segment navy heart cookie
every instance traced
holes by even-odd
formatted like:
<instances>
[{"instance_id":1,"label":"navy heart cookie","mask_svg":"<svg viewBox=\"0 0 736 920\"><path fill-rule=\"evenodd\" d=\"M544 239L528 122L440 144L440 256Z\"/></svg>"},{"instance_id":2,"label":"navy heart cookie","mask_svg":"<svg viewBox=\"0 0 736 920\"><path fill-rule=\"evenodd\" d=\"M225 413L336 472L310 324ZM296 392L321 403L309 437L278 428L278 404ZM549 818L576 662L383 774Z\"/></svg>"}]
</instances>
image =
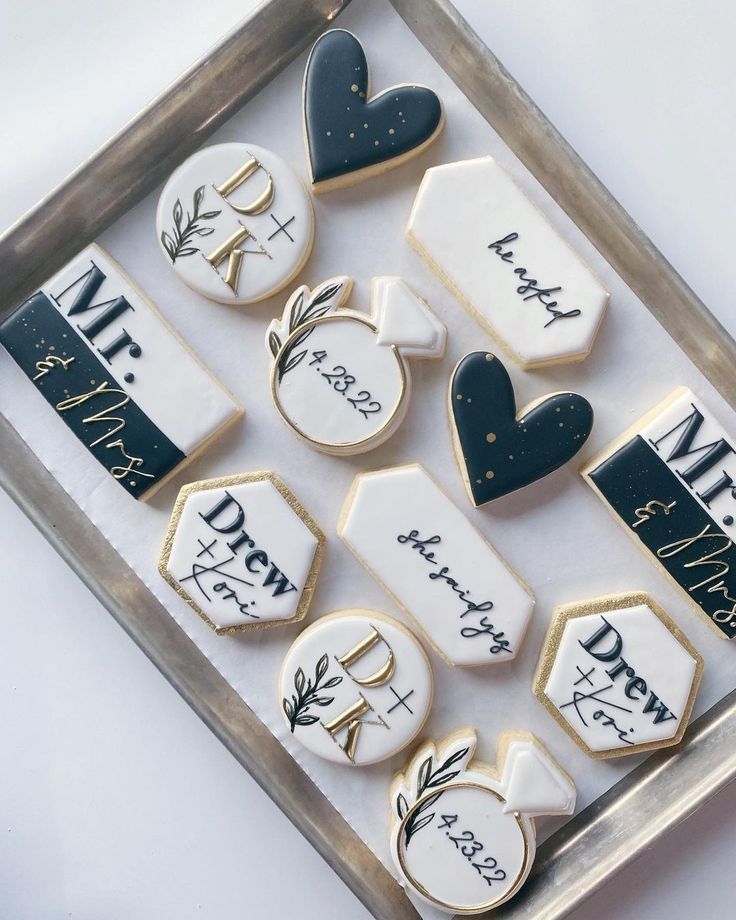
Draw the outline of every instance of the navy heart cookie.
<instances>
[{"instance_id":1,"label":"navy heart cookie","mask_svg":"<svg viewBox=\"0 0 736 920\"><path fill-rule=\"evenodd\" d=\"M449 402L457 454L469 495L476 507L527 485L551 473L572 458L586 442L593 425L593 409L583 396L567 392L554 393L528 406L518 419L512 384L506 369L498 358L488 352L474 352L464 356L455 369L450 383Z\"/></svg>"},{"instance_id":2,"label":"navy heart cookie","mask_svg":"<svg viewBox=\"0 0 736 920\"><path fill-rule=\"evenodd\" d=\"M304 123L312 183L316 191L349 185L386 168L394 166L417 154L440 134L444 120L441 102L433 90L417 85L394 86L369 101L369 71L363 47L355 36L345 30L332 30L322 35L314 45L307 64L304 85Z\"/></svg>"}]
</instances>

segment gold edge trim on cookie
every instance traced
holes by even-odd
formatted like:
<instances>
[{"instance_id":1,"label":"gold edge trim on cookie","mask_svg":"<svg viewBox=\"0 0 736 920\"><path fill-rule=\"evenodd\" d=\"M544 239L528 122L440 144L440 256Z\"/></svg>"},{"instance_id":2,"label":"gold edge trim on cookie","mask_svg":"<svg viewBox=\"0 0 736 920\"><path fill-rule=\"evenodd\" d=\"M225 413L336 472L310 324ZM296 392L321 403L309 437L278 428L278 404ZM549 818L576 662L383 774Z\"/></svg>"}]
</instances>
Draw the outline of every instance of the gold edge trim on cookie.
<instances>
[{"instance_id":1,"label":"gold edge trim on cookie","mask_svg":"<svg viewBox=\"0 0 736 920\"><path fill-rule=\"evenodd\" d=\"M158 573L201 619L218 635L233 635L244 632L261 630L299 622L304 619L310 605L323 560L326 541L324 532L279 476L270 471L257 471L197 481L187 484L181 488L175 502L158 562ZM169 571L168 566L174 540L186 501L195 493L260 481L270 481L292 510L317 540L297 609L293 616L255 623L245 623L222 627L215 624L183 588Z\"/></svg>"},{"instance_id":2,"label":"gold edge trim on cookie","mask_svg":"<svg viewBox=\"0 0 736 920\"><path fill-rule=\"evenodd\" d=\"M484 775L496 783L500 782L509 748L514 741L530 741L541 749L549 760L574 787L575 783L568 771L564 769L535 734L526 730L510 729L503 730L497 737L495 747L495 760L493 765L476 758L477 744L477 733L471 725L465 725L438 740L426 739L414 750L403 768L395 773L389 786L389 801L392 802L399 788L407 783L408 777L427 756L439 756L451 746L467 739L473 750L464 771ZM532 850L536 851L536 827L534 817L522 818L517 811L513 813L520 828L524 844L522 867L513 884L503 898L492 903L491 907L499 906L516 895L526 880L531 867L530 855ZM460 909L434 897L415 881L406 868L399 843L408 815L430 793L426 793L410 808L405 817L401 819L396 837L396 856L405 875L429 902L442 906L461 916L474 915L491 908L487 905L471 909ZM446 785L476 786L492 794L500 801L505 801L500 794L478 783L451 782ZM397 821L391 805L389 811L389 823L392 828ZM534 836L530 842L527 824Z\"/></svg>"},{"instance_id":3,"label":"gold edge trim on cookie","mask_svg":"<svg viewBox=\"0 0 736 920\"><path fill-rule=\"evenodd\" d=\"M701 680L704 665L703 658L682 630L648 592L637 591L625 593L613 594L560 605L554 610L535 671L531 687L533 694L576 745L591 759L610 759L670 747L680 743L688 725ZM642 605L647 606L693 658L695 667L689 695L683 711L677 731L671 738L628 746L624 749L612 748L600 751L593 751L564 718L555 705L546 695L546 687L567 624L570 620L585 616L626 609Z\"/></svg>"},{"instance_id":4,"label":"gold edge trim on cookie","mask_svg":"<svg viewBox=\"0 0 736 920\"><path fill-rule=\"evenodd\" d=\"M452 662L429 634L419 619L384 582L360 554L343 532L361 480L367 478L396 470L413 469L421 470L453 507L464 516L470 526L493 556L497 559L528 595L532 604L532 614L536 603L534 592L528 584L494 547L484 535L457 506L421 463L416 461L357 473L341 506L336 527L337 534L358 562L410 620L422 637L438 656L449 667L485 667L493 663L489 661L470 664L465 663L459 664ZM530 613L526 627L520 637L518 645L520 650L528 630L531 619Z\"/></svg>"},{"instance_id":5,"label":"gold edge trim on cookie","mask_svg":"<svg viewBox=\"0 0 736 920\"><path fill-rule=\"evenodd\" d=\"M527 829L524 820L518 812L512 812L521 834L524 847L521 867L506 892L476 906L463 908L445 901L431 894L425 886L415 879L406 865L403 848L397 844L396 853L402 872L412 885L429 902L461 916L472 916L488 911L508 901L516 894L526 878L531 848ZM500 803L506 802L503 796L493 789L480 783L469 780L460 782L452 781L442 788L446 790L451 789L476 789L494 797ZM409 809L399 825L397 838L400 840L405 828L413 813L426 800L436 794L437 789L433 789L423 794ZM485 772L477 768L484 765L471 762L467 767L478 772Z\"/></svg>"},{"instance_id":6,"label":"gold edge trim on cookie","mask_svg":"<svg viewBox=\"0 0 736 920\"><path fill-rule=\"evenodd\" d=\"M321 324L348 319L366 325L374 334L378 334L378 327L366 314L350 309L343 310L339 308L337 312L312 320L300 326L285 339L277 355L272 358L270 377L270 388L272 400L280 416L285 423L300 439L320 452L335 456L366 452L362 449L367 445L372 444L377 447L391 436L395 428L402 422L408 406L407 401L410 391L410 378L406 362L396 345L389 346L398 364L401 376L401 389L393 411L381 428L361 440L352 442L332 443L317 441L302 431L283 409L277 393L277 375L280 357L293 339L303 334L305 330L312 329Z\"/></svg>"}]
</instances>

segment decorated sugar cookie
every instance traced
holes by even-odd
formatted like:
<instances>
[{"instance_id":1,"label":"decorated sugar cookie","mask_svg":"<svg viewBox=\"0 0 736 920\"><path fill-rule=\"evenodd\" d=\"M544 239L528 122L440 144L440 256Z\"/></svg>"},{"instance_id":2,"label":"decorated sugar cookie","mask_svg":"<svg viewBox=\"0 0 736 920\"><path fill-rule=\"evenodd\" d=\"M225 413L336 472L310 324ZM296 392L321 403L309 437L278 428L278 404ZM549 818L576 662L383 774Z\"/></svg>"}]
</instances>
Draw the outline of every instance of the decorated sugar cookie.
<instances>
[{"instance_id":1,"label":"decorated sugar cookie","mask_svg":"<svg viewBox=\"0 0 736 920\"><path fill-rule=\"evenodd\" d=\"M333 454L355 454L369 451L389 438L403 420L409 404L411 378L407 358L439 358L444 354L446 330L422 300L399 277L374 277L371 288L371 315L342 307L351 292L352 280L344 275L329 279L311 290L305 286L298 288L288 300L281 320L271 321L265 342L271 355L271 391L277 410L294 433L317 450Z\"/></svg>"},{"instance_id":2,"label":"decorated sugar cookie","mask_svg":"<svg viewBox=\"0 0 736 920\"><path fill-rule=\"evenodd\" d=\"M203 297L227 304L247 304L265 299L282 289L298 274L310 255L313 241L314 221L311 200L299 178L280 157L268 150L250 143L228 143L206 147L192 155L171 176L162 191L157 210L157 232L163 253L180 279Z\"/></svg>"},{"instance_id":3,"label":"decorated sugar cookie","mask_svg":"<svg viewBox=\"0 0 736 920\"><path fill-rule=\"evenodd\" d=\"M324 535L293 494L279 478L270 472L255 472L191 483L180 490L159 561L159 573L218 634L228 634L294 622L303 618L309 606L322 559Z\"/></svg>"},{"instance_id":4,"label":"decorated sugar cookie","mask_svg":"<svg viewBox=\"0 0 736 920\"><path fill-rule=\"evenodd\" d=\"M699 396L681 386L585 466L581 473L632 537L665 572L723 639L736 638L736 469L735 442Z\"/></svg>"},{"instance_id":5,"label":"decorated sugar cookie","mask_svg":"<svg viewBox=\"0 0 736 920\"><path fill-rule=\"evenodd\" d=\"M594 758L609 758L673 745L681 740L688 722L702 673L702 658L665 612L644 592L597 598L558 607L554 612L534 683L534 694L585 753Z\"/></svg>"},{"instance_id":6,"label":"decorated sugar cookie","mask_svg":"<svg viewBox=\"0 0 736 920\"><path fill-rule=\"evenodd\" d=\"M498 738L495 768L475 760L476 738L474 730L465 727L437 743L429 742L417 751L403 772L397 774L390 789L391 811L390 848L403 887L427 903L451 914L466 915L482 913L506 902L518 892L530 872L536 852L535 816L547 815L570 815L575 808L576 792L573 782L532 734L508 731Z\"/></svg>"},{"instance_id":7,"label":"decorated sugar cookie","mask_svg":"<svg viewBox=\"0 0 736 920\"><path fill-rule=\"evenodd\" d=\"M524 369L550 364L578 362L588 356L606 308L609 294L587 266L508 175L490 156L442 165L427 170L416 197L406 230L409 242L482 325Z\"/></svg>"},{"instance_id":8,"label":"decorated sugar cookie","mask_svg":"<svg viewBox=\"0 0 736 920\"><path fill-rule=\"evenodd\" d=\"M473 352L463 358L453 371L449 391L449 410L456 453L470 499L476 507L525 486L549 474L570 460L586 442L593 424L593 409L585 398L575 393L559 392L547 395L526 406L517 416L515 398L510 378L501 361L490 352Z\"/></svg>"},{"instance_id":9,"label":"decorated sugar cookie","mask_svg":"<svg viewBox=\"0 0 736 920\"><path fill-rule=\"evenodd\" d=\"M371 99L368 66L363 48L355 36L345 30L331 30L322 35L313 46L306 68L304 84L304 129L313 186L317 192L350 185L400 164L417 155L438 137L443 127L444 117L441 102L433 91L424 86L403 84L391 87Z\"/></svg>"},{"instance_id":10,"label":"decorated sugar cookie","mask_svg":"<svg viewBox=\"0 0 736 920\"><path fill-rule=\"evenodd\" d=\"M367 569L412 617L444 660L451 665L476 665L504 663L514 658L520 647L535 603L530 589L522 582L420 465L414 464L358 474L344 505L338 525L338 534Z\"/></svg>"},{"instance_id":11,"label":"decorated sugar cookie","mask_svg":"<svg viewBox=\"0 0 736 920\"><path fill-rule=\"evenodd\" d=\"M184 467L244 413L241 407L180 339L151 302L107 253L94 244L86 248L0 324L0 342L69 430L119 485L137 499L148 499L177 471ZM79 463L78 475L90 477L97 469L91 460L91 474ZM50 414L49 438L58 436Z\"/></svg>"},{"instance_id":12,"label":"decorated sugar cookie","mask_svg":"<svg viewBox=\"0 0 736 920\"><path fill-rule=\"evenodd\" d=\"M279 681L280 707L289 731L312 753L339 764L362 765L384 760L410 743L424 724L432 703L433 683L431 667L422 647L410 631L397 621L382 614L366 610L347 610L322 617L302 632L286 654Z\"/></svg>"}]
</instances>

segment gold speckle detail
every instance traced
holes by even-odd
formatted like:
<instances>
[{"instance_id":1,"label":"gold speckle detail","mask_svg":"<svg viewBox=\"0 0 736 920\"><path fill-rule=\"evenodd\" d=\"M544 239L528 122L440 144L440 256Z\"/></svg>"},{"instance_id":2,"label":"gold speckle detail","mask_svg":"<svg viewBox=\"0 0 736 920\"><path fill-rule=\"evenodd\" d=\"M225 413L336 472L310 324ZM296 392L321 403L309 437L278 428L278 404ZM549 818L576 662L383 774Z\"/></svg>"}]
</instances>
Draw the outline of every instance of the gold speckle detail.
<instances>
[{"instance_id":1,"label":"gold speckle detail","mask_svg":"<svg viewBox=\"0 0 736 920\"><path fill-rule=\"evenodd\" d=\"M368 123L364 123L363 126L366 130L368 127Z\"/></svg>"},{"instance_id":2,"label":"gold speckle detail","mask_svg":"<svg viewBox=\"0 0 736 920\"><path fill-rule=\"evenodd\" d=\"M491 361L494 359L494 355L490 353L487 353L485 357L487 361Z\"/></svg>"},{"instance_id":3,"label":"gold speckle detail","mask_svg":"<svg viewBox=\"0 0 736 920\"><path fill-rule=\"evenodd\" d=\"M350 86L352 92L358 92L359 88L357 84L356 85L355 83Z\"/></svg>"},{"instance_id":4,"label":"gold speckle detail","mask_svg":"<svg viewBox=\"0 0 736 920\"><path fill-rule=\"evenodd\" d=\"M485 474L486 479L490 480L494 478L495 473L491 470L487 470Z\"/></svg>"},{"instance_id":5,"label":"gold speckle detail","mask_svg":"<svg viewBox=\"0 0 736 920\"><path fill-rule=\"evenodd\" d=\"M457 394L456 399L458 400L462 400L462 398L463 398L461 394Z\"/></svg>"},{"instance_id":6,"label":"gold speckle detail","mask_svg":"<svg viewBox=\"0 0 736 920\"><path fill-rule=\"evenodd\" d=\"M395 129L391 128L390 128L388 133L391 135L395 134Z\"/></svg>"},{"instance_id":7,"label":"gold speckle detail","mask_svg":"<svg viewBox=\"0 0 736 920\"><path fill-rule=\"evenodd\" d=\"M496 434L492 432L489 432L486 436L486 441L489 443L494 443L496 440Z\"/></svg>"}]
</instances>

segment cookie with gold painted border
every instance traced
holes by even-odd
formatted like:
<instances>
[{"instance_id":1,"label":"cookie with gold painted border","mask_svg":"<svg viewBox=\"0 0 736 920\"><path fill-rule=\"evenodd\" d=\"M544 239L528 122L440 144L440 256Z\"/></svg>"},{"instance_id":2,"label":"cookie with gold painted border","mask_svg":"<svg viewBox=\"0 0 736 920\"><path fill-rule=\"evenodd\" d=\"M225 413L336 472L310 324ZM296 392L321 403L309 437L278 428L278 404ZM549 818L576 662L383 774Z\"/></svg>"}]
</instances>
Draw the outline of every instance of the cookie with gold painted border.
<instances>
[{"instance_id":1,"label":"cookie with gold painted border","mask_svg":"<svg viewBox=\"0 0 736 920\"><path fill-rule=\"evenodd\" d=\"M181 489L174 508L159 562L159 573L218 635L229 634L295 622L304 618L309 606L321 563L325 539L324 534L288 487L273 472L253 472L191 483Z\"/></svg>"},{"instance_id":2,"label":"cookie with gold painted border","mask_svg":"<svg viewBox=\"0 0 736 920\"><path fill-rule=\"evenodd\" d=\"M684 634L658 604L645 592L637 592L596 598L560 606L555 610L541 655L533 687L534 693L561 726L588 756L599 759L616 757L678 744L685 732L702 674L703 660Z\"/></svg>"},{"instance_id":3,"label":"cookie with gold painted border","mask_svg":"<svg viewBox=\"0 0 736 920\"><path fill-rule=\"evenodd\" d=\"M474 729L464 727L438 742L429 741L416 752L405 769L396 775L390 789L390 850L403 887L423 901L450 914L471 915L482 913L506 902L519 891L531 870L536 850L535 816L572 814L577 796L574 784L534 735L523 732L504 732L497 740L496 763L493 767L474 759L477 744Z\"/></svg>"},{"instance_id":4,"label":"cookie with gold painted border","mask_svg":"<svg viewBox=\"0 0 736 920\"><path fill-rule=\"evenodd\" d=\"M446 330L428 306L400 277L382 276L371 280L371 315L344 306L353 287L350 277L336 275L311 290L305 286L296 289L287 302L280 320L273 320L267 330L266 345L271 357L270 380L273 402L285 422L298 437L314 449L335 455L357 454L371 450L390 438L406 416L411 392L410 358L442 358L445 348Z\"/></svg>"}]
</instances>

